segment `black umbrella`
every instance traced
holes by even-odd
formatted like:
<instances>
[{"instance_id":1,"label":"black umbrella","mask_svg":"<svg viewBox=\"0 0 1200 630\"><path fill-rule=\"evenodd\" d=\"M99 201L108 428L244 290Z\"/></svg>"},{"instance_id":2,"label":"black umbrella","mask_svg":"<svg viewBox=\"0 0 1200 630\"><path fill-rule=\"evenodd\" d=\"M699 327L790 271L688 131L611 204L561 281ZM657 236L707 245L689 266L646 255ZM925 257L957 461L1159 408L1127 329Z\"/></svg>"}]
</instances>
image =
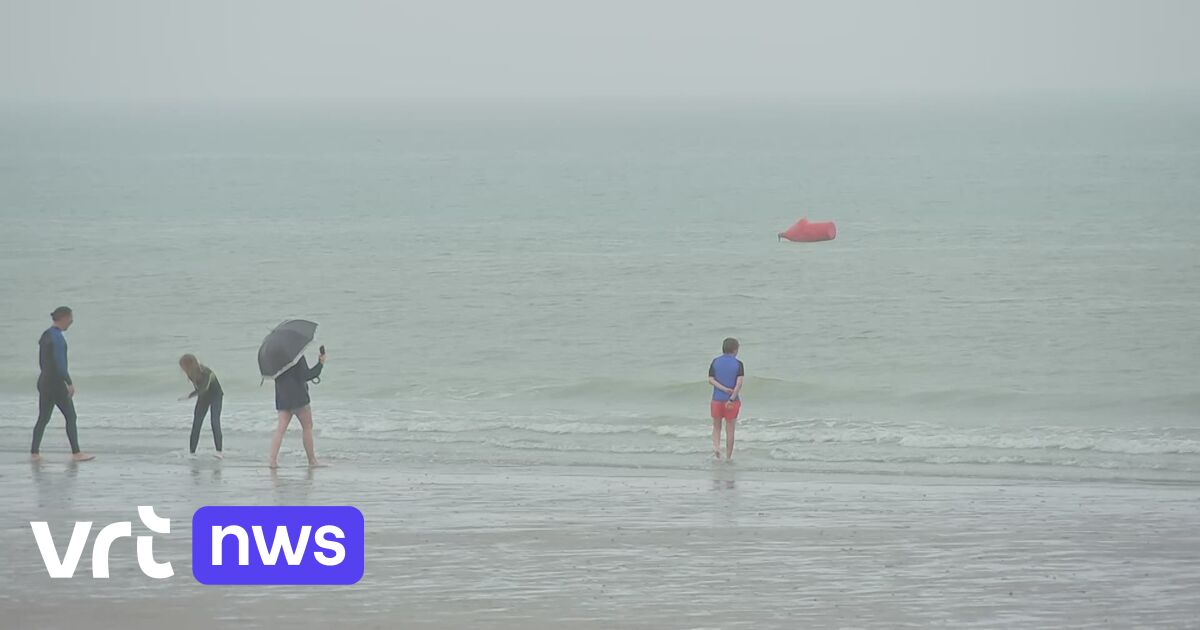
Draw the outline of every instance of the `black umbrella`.
<instances>
[{"instance_id":1,"label":"black umbrella","mask_svg":"<svg viewBox=\"0 0 1200 630\"><path fill-rule=\"evenodd\" d=\"M265 337L258 352L258 361L261 375L265 378L274 379L300 361L306 348L313 340L317 324L311 321L295 319L296 320L286 320L280 324Z\"/></svg>"}]
</instances>

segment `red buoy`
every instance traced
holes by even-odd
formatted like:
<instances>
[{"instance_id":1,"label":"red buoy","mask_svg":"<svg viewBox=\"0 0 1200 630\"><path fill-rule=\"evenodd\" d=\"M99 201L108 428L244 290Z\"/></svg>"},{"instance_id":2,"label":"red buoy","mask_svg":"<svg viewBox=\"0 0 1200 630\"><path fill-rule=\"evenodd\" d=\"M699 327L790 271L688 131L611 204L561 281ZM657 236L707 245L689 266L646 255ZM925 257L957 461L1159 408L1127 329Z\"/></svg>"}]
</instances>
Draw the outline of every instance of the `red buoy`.
<instances>
[{"instance_id":1,"label":"red buoy","mask_svg":"<svg viewBox=\"0 0 1200 630\"><path fill-rule=\"evenodd\" d=\"M836 227L832 221L822 222L809 222L806 218L802 218L786 230L778 234L779 239L785 239L795 242L815 242L833 240L836 236Z\"/></svg>"}]
</instances>

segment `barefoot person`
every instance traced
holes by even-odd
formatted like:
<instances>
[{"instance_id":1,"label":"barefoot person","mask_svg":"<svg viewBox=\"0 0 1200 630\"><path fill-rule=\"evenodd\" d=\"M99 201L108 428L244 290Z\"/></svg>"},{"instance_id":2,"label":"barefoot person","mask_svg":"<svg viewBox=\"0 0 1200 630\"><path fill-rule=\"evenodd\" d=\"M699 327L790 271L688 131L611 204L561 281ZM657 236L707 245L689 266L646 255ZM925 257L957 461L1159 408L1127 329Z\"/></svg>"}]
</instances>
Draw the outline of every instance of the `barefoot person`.
<instances>
[{"instance_id":1,"label":"barefoot person","mask_svg":"<svg viewBox=\"0 0 1200 630\"><path fill-rule=\"evenodd\" d=\"M219 459L223 458L220 418L223 400L223 390L214 372L209 368L199 363L193 354L184 354L179 361L180 367L193 385L193 391L179 400L196 399L193 422L190 438L190 453L194 455L197 448L204 419L211 410L211 423L215 449L215 456Z\"/></svg>"},{"instance_id":2,"label":"barefoot person","mask_svg":"<svg viewBox=\"0 0 1200 630\"><path fill-rule=\"evenodd\" d=\"M63 306L54 310L51 315L53 323L42 335L39 341L39 361L41 370L37 384L39 395L39 412L33 432L31 452L32 460L40 460L40 444L55 407L59 409L66 421L66 431L74 461L88 461L95 457L82 452L78 444L76 411L73 404L74 386L68 370L67 344L63 333L73 324L73 315L70 308Z\"/></svg>"},{"instance_id":3,"label":"barefoot person","mask_svg":"<svg viewBox=\"0 0 1200 630\"><path fill-rule=\"evenodd\" d=\"M310 467L319 466L315 453L312 430L312 415L308 390L308 382L318 378L326 361L326 355L322 345L318 365L310 368L302 355L296 364L275 378L276 407L278 412L278 423L272 441L269 462L271 468L277 468L277 459L283 438L293 416L298 418L302 428L302 439Z\"/></svg>"},{"instance_id":4,"label":"barefoot person","mask_svg":"<svg viewBox=\"0 0 1200 630\"><path fill-rule=\"evenodd\" d=\"M721 428L724 421L726 435L725 458L731 461L734 447L735 426L741 406L740 391L742 387L745 372L743 362L736 357L739 349L739 342L734 338L726 338L723 343L721 356L715 358L710 365L708 382L714 387L710 409L713 426L712 436L714 457L721 460Z\"/></svg>"}]
</instances>

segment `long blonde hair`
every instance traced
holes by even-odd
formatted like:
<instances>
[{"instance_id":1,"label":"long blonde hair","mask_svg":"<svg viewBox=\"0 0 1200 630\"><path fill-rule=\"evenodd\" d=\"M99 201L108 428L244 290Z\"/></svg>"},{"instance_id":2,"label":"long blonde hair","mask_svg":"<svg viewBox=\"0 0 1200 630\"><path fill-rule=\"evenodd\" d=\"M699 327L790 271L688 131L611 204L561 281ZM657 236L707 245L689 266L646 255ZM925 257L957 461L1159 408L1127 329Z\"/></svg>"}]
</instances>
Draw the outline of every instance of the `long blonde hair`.
<instances>
[{"instance_id":1,"label":"long blonde hair","mask_svg":"<svg viewBox=\"0 0 1200 630\"><path fill-rule=\"evenodd\" d=\"M202 377L202 366L194 354L183 354L179 360L180 367L191 381L196 384L200 384Z\"/></svg>"}]
</instances>

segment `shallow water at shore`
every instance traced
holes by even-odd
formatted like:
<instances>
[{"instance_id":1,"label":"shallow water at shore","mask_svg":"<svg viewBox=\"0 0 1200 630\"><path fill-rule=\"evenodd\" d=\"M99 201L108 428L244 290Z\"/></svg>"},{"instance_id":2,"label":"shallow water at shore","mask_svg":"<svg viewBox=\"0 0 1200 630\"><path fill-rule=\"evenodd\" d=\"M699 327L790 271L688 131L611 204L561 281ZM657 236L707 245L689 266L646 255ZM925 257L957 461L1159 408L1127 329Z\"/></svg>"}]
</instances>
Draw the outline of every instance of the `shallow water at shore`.
<instances>
[{"instance_id":1,"label":"shallow water at shore","mask_svg":"<svg viewBox=\"0 0 1200 630\"><path fill-rule=\"evenodd\" d=\"M1192 485L1027 482L747 472L727 463L696 471L463 466L345 463L318 470L288 465L273 474L259 464L205 459L153 467L135 458L112 456L76 467L51 456L40 466L10 463L0 466L0 488L9 505L0 534L4 616L22 627L58 628L102 614L107 627L149 628L168 620L172 627L324 627L351 611L360 627L434 627L554 628L566 623L583 627L706 628L826 626L883 627L1190 627L1200 613L1200 503ZM204 587L193 582L190 571L190 512L204 504L354 504L367 516L367 572L353 587ZM138 504L154 504L158 514L172 519L172 534L156 537L156 559L173 561L176 575L161 582L142 577L135 564L132 541L114 546L111 579L91 580L86 556L75 580L55 582L46 577L26 520L46 519L59 534L70 520L135 520Z\"/></svg>"}]
</instances>

